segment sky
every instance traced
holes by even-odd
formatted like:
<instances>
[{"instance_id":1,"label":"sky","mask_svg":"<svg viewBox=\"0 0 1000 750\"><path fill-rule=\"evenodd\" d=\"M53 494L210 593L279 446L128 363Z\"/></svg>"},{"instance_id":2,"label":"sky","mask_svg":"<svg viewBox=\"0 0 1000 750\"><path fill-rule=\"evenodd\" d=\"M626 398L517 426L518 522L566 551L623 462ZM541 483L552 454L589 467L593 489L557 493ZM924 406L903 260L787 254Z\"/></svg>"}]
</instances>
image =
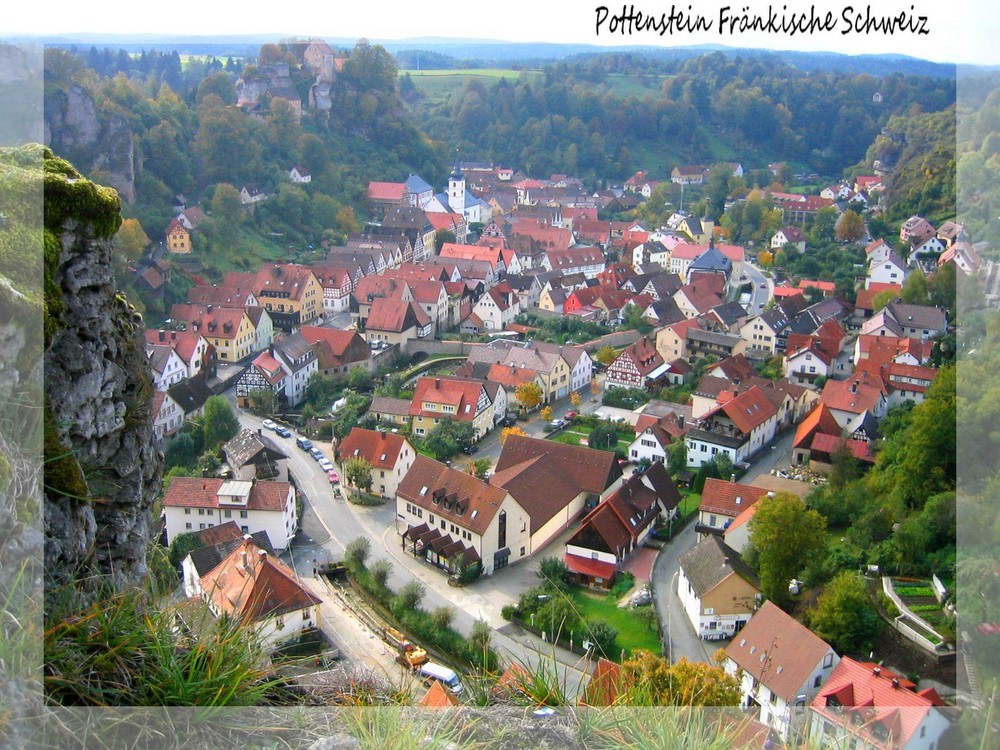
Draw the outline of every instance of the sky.
<instances>
[{"instance_id":1,"label":"sky","mask_svg":"<svg viewBox=\"0 0 1000 750\"><path fill-rule=\"evenodd\" d=\"M898 53L940 62L1000 65L1000 16L993 0L956 0L947 4L934 0L842 0L838 2L794 0L680 0L676 4L659 0L506 0L499 2L421 2L413 0L288 0L279 4L269 0L239 0L235 2L171 0L156 4L131 0L41 0L40 4L9 3L0 22L0 38L81 33L217 35L260 34L336 37L394 40L416 37L472 38L503 41L680 46L711 43L737 47L840 52L848 54ZM833 28L808 34L783 32L720 32L720 15L727 6L729 18L745 15L766 17L770 7L780 17L816 9L817 16L832 13ZM652 31L610 32L612 20L627 6L658 19L675 9L711 22L709 31L676 30L662 35ZM872 29L860 33L844 18L863 24L868 12L877 19L902 13L910 29L926 28L926 34L904 29L889 34ZM605 5L609 11L599 32L597 27L598 7Z\"/></svg>"}]
</instances>

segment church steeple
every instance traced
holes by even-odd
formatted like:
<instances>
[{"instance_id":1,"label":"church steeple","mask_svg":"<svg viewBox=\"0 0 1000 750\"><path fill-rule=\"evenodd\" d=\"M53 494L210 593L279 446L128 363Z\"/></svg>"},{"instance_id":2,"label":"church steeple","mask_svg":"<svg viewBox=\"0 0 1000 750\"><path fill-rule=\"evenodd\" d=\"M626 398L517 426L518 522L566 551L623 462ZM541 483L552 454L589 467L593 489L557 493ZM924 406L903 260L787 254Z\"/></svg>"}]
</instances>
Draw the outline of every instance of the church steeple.
<instances>
[{"instance_id":1,"label":"church steeple","mask_svg":"<svg viewBox=\"0 0 1000 750\"><path fill-rule=\"evenodd\" d=\"M464 215L465 211L466 195L466 182L463 173L461 172L457 149L454 166L449 178L447 198L449 206L452 212L458 213Z\"/></svg>"}]
</instances>

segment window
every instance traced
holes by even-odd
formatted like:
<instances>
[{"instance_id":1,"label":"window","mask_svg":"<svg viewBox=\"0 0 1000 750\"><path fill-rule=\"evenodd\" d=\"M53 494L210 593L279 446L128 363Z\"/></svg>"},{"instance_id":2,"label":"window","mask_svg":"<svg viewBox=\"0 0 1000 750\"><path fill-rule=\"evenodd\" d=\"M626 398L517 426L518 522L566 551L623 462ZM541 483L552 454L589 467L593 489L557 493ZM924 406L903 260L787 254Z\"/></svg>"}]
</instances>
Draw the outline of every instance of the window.
<instances>
[{"instance_id":1,"label":"window","mask_svg":"<svg viewBox=\"0 0 1000 750\"><path fill-rule=\"evenodd\" d=\"M813 687L816 688L820 687L821 682L823 678L819 675L817 675L814 680Z\"/></svg>"},{"instance_id":2,"label":"window","mask_svg":"<svg viewBox=\"0 0 1000 750\"><path fill-rule=\"evenodd\" d=\"M520 548L520 556L524 556L526 551L526 547L522 546Z\"/></svg>"},{"instance_id":3,"label":"window","mask_svg":"<svg viewBox=\"0 0 1000 750\"><path fill-rule=\"evenodd\" d=\"M227 518L231 518L232 516L232 511L227 509L224 513L224 517Z\"/></svg>"},{"instance_id":4,"label":"window","mask_svg":"<svg viewBox=\"0 0 1000 750\"><path fill-rule=\"evenodd\" d=\"M203 508L199 508L198 510L198 514L199 516L203 516L205 512L205 509Z\"/></svg>"},{"instance_id":5,"label":"window","mask_svg":"<svg viewBox=\"0 0 1000 750\"><path fill-rule=\"evenodd\" d=\"M204 530L206 527L207 526L203 523L200 523L199 526L199 530Z\"/></svg>"},{"instance_id":6,"label":"window","mask_svg":"<svg viewBox=\"0 0 1000 750\"><path fill-rule=\"evenodd\" d=\"M248 533L248 526L244 525L242 527L241 525L241 530L244 534Z\"/></svg>"},{"instance_id":7,"label":"window","mask_svg":"<svg viewBox=\"0 0 1000 750\"><path fill-rule=\"evenodd\" d=\"M185 528L188 529L192 529L192 523L190 522L186 522L185 524Z\"/></svg>"},{"instance_id":8,"label":"window","mask_svg":"<svg viewBox=\"0 0 1000 750\"><path fill-rule=\"evenodd\" d=\"M311 615L311 611L307 609L305 610L304 610L302 615L302 619L307 621L309 620Z\"/></svg>"},{"instance_id":9,"label":"window","mask_svg":"<svg viewBox=\"0 0 1000 750\"><path fill-rule=\"evenodd\" d=\"M503 549L506 545L506 524L507 516L506 511L501 511L499 515L498 530L498 541L497 543L498 549Z\"/></svg>"},{"instance_id":10,"label":"window","mask_svg":"<svg viewBox=\"0 0 1000 750\"><path fill-rule=\"evenodd\" d=\"M832 666L833 662L833 653L827 653L824 658L823 663L823 669L828 668Z\"/></svg>"},{"instance_id":11,"label":"window","mask_svg":"<svg viewBox=\"0 0 1000 750\"><path fill-rule=\"evenodd\" d=\"M190 515L191 511L191 509L189 508L184 508L184 514L186 515Z\"/></svg>"},{"instance_id":12,"label":"window","mask_svg":"<svg viewBox=\"0 0 1000 750\"><path fill-rule=\"evenodd\" d=\"M240 513L240 518L248 518L248 511L246 510L241 510Z\"/></svg>"}]
</instances>

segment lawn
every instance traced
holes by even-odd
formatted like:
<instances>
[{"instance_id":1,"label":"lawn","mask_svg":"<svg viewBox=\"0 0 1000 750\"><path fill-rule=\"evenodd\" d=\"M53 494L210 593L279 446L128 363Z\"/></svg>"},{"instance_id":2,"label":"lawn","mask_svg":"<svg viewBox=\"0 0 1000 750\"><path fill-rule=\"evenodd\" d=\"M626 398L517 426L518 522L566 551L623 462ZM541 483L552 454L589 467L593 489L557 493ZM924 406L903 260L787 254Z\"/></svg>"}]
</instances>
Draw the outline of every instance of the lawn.
<instances>
[{"instance_id":1,"label":"lawn","mask_svg":"<svg viewBox=\"0 0 1000 750\"><path fill-rule=\"evenodd\" d=\"M588 591L575 587L569 592L574 604L585 620L596 621L603 620L618 630L618 646L625 649L628 655L638 649L645 649L657 654L663 653L656 626L651 627L640 610L617 608L617 600L608 595Z\"/></svg>"}]
</instances>

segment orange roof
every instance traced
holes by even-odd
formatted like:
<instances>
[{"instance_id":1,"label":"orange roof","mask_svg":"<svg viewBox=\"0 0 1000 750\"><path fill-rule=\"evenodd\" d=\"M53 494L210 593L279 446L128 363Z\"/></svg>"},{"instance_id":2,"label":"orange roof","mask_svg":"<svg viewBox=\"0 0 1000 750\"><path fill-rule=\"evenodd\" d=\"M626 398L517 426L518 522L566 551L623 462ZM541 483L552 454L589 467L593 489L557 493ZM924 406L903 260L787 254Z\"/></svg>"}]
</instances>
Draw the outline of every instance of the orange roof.
<instances>
[{"instance_id":1,"label":"orange roof","mask_svg":"<svg viewBox=\"0 0 1000 750\"><path fill-rule=\"evenodd\" d=\"M368 185L368 197L374 201L402 201L405 194L405 183L400 183L371 181Z\"/></svg>"},{"instance_id":2,"label":"orange roof","mask_svg":"<svg viewBox=\"0 0 1000 750\"><path fill-rule=\"evenodd\" d=\"M290 299L299 299L303 293L308 282L312 275L311 269L307 266L289 263L274 263L262 266L258 271L254 281L253 288L255 295L260 296L262 292L269 291L288 293Z\"/></svg>"},{"instance_id":3,"label":"orange roof","mask_svg":"<svg viewBox=\"0 0 1000 750\"><path fill-rule=\"evenodd\" d=\"M698 511L716 513L734 518L747 507L755 503L768 493L767 489L716 478L708 478L705 483Z\"/></svg>"},{"instance_id":4,"label":"orange roof","mask_svg":"<svg viewBox=\"0 0 1000 750\"><path fill-rule=\"evenodd\" d=\"M762 389L758 386L754 386L721 404L715 409L705 415L724 413L743 434L748 434L754 429L776 415L777 411Z\"/></svg>"},{"instance_id":5,"label":"orange roof","mask_svg":"<svg viewBox=\"0 0 1000 750\"><path fill-rule=\"evenodd\" d=\"M880 400L881 396L885 394L885 386L880 379L862 370L859 378L857 372L852 379L846 381L828 380L824 386L821 396L821 401L832 409L843 411L854 414L860 414L865 411L874 411Z\"/></svg>"},{"instance_id":6,"label":"orange roof","mask_svg":"<svg viewBox=\"0 0 1000 750\"><path fill-rule=\"evenodd\" d=\"M202 338L201 334L191 331L156 330L146 329L146 343L154 345L167 344L173 348L185 363L189 363L193 358L199 343Z\"/></svg>"},{"instance_id":7,"label":"orange roof","mask_svg":"<svg viewBox=\"0 0 1000 750\"><path fill-rule=\"evenodd\" d=\"M243 307L233 308L212 307L210 311L208 306L204 307L196 305L176 304L171 307L171 317L175 320L180 320L186 322L190 331L195 332L203 336L224 339L234 339L238 333L240 325L246 313Z\"/></svg>"},{"instance_id":8,"label":"orange roof","mask_svg":"<svg viewBox=\"0 0 1000 750\"><path fill-rule=\"evenodd\" d=\"M445 689L438 680L433 680L427 691L421 699L418 705L425 708L447 708L459 705L455 696Z\"/></svg>"},{"instance_id":9,"label":"orange roof","mask_svg":"<svg viewBox=\"0 0 1000 750\"><path fill-rule=\"evenodd\" d=\"M254 622L320 604L321 600L302 586L293 572L277 559L255 545L251 539L244 539L218 566L201 578L201 588L216 610L243 621Z\"/></svg>"},{"instance_id":10,"label":"orange roof","mask_svg":"<svg viewBox=\"0 0 1000 750\"><path fill-rule=\"evenodd\" d=\"M365 429L355 426L340 444L338 450L343 460L359 457L364 459L376 469L393 469L406 443L405 438L399 434Z\"/></svg>"},{"instance_id":11,"label":"orange roof","mask_svg":"<svg viewBox=\"0 0 1000 750\"><path fill-rule=\"evenodd\" d=\"M794 448L806 447L810 445L814 435L820 433L835 435L839 437L841 433L840 426L827 404L821 402L814 407L798 426L793 444Z\"/></svg>"},{"instance_id":12,"label":"orange roof","mask_svg":"<svg viewBox=\"0 0 1000 750\"><path fill-rule=\"evenodd\" d=\"M836 287L833 282L803 279L798 283L798 288L805 290L811 287L815 288L827 294L834 292Z\"/></svg>"},{"instance_id":13,"label":"orange roof","mask_svg":"<svg viewBox=\"0 0 1000 750\"><path fill-rule=\"evenodd\" d=\"M483 387L481 382L477 381L444 377L424 376L419 379L415 385L410 410L411 416L437 417L461 421L472 421L476 416L479 396ZM454 412L446 413L436 410L426 410L422 407L424 403L446 405L454 408Z\"/></svg>"},{"instance_id":14,"label":"orange roof","mask_svg":"<svg viewBox=\"0 0 1000 750\"><path fill-rule=\"evenodd\" d=\"M462 224L463 218L460 214L435 212L428 212L426 215L428 221L435 230L450 230Z\"/></svg>"},{"instance_id":15,"label":"orange roof","mask_svg":"<svg viewBox=\"0 0 1000 750\"><path fill-rule=\"evenodd\" d=\"M773 291L774 297L789 297L798 296L803 294L803 290L784 286L775 286Z\"/></svg>"},{"instance_id":16,"label":"orange roof","mask_svg":"<svg viewBox=\"0 0 1000 750\"><path fill-rule=\"evenodd\" d=\"M618 698L621 687L621 669L619 665L600 656L595 667L590 680L584 690L584 694L580 701L581 705L600 706L606 706L614 704Z\"/></svg>"},{"instance_id":17,"label":"orange roof","mask_svg":"<svg viewBox=\"0 0 1000 750\"><path fill-rule=\"evenodd\" d=\"M502 256L500 248L483 245L472 245L452 243L444 243L439 253L439 257L461 259L486 261L490 263L492 268L496 269Z\"/></svg>"}]
</instances>

